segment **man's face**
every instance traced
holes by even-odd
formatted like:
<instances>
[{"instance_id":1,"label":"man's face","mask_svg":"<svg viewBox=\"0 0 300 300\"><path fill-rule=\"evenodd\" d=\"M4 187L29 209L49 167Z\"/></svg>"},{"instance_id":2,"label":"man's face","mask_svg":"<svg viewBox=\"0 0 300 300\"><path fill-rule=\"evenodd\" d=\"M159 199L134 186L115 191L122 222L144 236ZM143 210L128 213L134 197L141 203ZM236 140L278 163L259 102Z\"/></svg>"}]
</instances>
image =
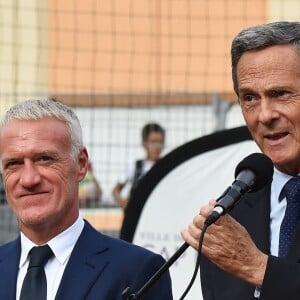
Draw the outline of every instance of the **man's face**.
<instances>
[{"instance_id":1,"label":"man's face","mask_svg":"<svg viewBox=\"0 0 300 300\"><path fill-rule=\"evenodd\" d=\"M53 118L46 118L39 121L20 121L16 120L11 122L3 128L0 134L0 157L3 168L3 179L6 190L8 202L18 219L22 231L32 239L31 233L37 230L41 231L46 230L50 236L55 235L63 230L74 222L78 215L78 183L85 175L87 164L87 154L84 148L75 162L70 155L71 143L70 137L66 125L62 122Z\"/></svg>"},{"instance_id":2,"label":"man's face","mask_svg":"<svg viewBox=\"0 0 300 300\"><path fill-rule=\"evenodd\" d=\"M277 168L283 172L288 173L292 175L300 172L300 57L293 46L289 45L276 45L260 50L248 52L242 55L238 63L237 68L238 87L239 99L244 117L248 127L254 139L263 152L270 157Z\"/></svg>"},{"instance_id":3,"label":"man's face","mask_svg":"<svg viewBox=\"0 0 300 300\"><path fill-rule=\"evenodd\" d=\"M151 160L152 161L157 161L160 157L164 144L163 137L161 133L159 132L151 132L143 143L143 145L147 153L147 159Z\"/></svg>"}]
</instances>

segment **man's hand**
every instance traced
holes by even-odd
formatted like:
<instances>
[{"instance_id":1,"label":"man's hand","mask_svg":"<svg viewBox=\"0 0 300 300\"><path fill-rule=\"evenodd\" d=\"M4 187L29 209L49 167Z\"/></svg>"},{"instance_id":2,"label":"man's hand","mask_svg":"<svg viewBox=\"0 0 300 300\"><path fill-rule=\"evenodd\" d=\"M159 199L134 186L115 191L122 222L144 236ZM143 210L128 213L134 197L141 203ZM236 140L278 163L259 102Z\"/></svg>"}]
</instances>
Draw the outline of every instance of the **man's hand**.
<instances>
[{"instance_id":1,"label":"man's hand","mask_svg":"<svg viewBox=\"0 0 300 300\"><path fill-rule=\"evenodd\" d=\"M225 271L255 286L259 287L262 285L268 258L268 256L259 250L244 227L230 216L228 215L224 215L216 222L208 227L204 237L202 252L205 256L209 258L212 262ZM215 206L216 202L215 200L211 200L208 205L202 207L199 215L195 216L192 224L190 224L188 229L182 231L182 236L184 240L197 250L198 248L199 240L204 223L205 220Z\"/></svg>"}]
</instances>

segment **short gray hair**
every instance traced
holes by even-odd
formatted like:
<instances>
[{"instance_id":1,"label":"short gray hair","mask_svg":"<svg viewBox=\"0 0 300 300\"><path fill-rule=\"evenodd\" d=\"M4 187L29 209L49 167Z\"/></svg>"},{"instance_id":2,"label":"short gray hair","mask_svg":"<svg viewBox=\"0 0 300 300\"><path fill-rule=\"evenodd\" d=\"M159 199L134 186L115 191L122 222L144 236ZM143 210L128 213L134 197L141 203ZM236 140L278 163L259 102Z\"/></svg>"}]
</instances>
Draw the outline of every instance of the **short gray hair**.
<instances>
[{"instance_id":1,"label":"short gray hair","mask_svg":"<svg viewBox=\"0 0 300 300\"><path fill-rule=\"evenodd\" d=\"M234 90L238 96L237 68L237 65L241 57L245 52L253 50L257 50L265 48L274 45L289 44L293 45L300 54L300 22L292 22L282 21L280 22L272 22L274 23L263 24L247 28L241 31L234 39L232 43L231 51L232 69L232 77Z\"/></svg>"},{"instance_id":2,"label":"short gray hair","mask_svg":"<svg viewBox=\"0 0 300 300\"><path fill-rule=\"evenodd\" d=\"M52 99L42 99L40 100L29 100L18 103L10 108L6 113L1 121L0 126L0 130L6 125L10 122L14 120L41 120L47 117L55 118L65 123L70 134L71 142L71 157L75 160L83 147L82 130L78 117L72 109L56 100Z\"/></svg>"}]
</instances>

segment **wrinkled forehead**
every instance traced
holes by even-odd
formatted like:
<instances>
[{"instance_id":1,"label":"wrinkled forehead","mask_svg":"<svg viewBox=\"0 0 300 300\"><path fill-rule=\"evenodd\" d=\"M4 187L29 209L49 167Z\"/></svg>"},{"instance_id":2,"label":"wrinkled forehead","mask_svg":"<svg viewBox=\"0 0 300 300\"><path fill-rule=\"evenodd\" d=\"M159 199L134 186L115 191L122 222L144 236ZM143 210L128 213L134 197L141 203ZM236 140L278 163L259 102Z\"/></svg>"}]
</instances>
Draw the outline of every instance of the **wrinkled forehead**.
<instances>
[{"instance_id":1,"label":"wrinkled forehead","mask_svg":"<svg viewBox=\"0 0 300 300\"><path fill-rule=\"evenodd\" d=\"M8 122L4 124L0 127L0 133L1 135L10 133L11 134L21 132L34 132L41 133L45 131L52 131L54 132L58 130L61 132L65 132L68 135L69 131L68 127L65 122L62 121L56 118L50 117L44 117L46 118L38 119L32 119L28 120L24 119L12 119Z\"/></svg>"},{"instance_id":2,"label":"wrinkled forehead","mask_svg":"<svg viewBox=\"0 0 300 300\"><path fill-rule=\"evenodd\" d=\"M11 121L1 128L0 133L0 151L3 152L2 150L11 147L18 147L20 148L25 147L29 148L33 146L37 148L41 145L47 145L47 140L49 145L53 144L70 145L71 143L70 139L70 135L67 127L64 122L53 118L46 118L42 120L15 120Z\"/></svg>"}]
</instances>

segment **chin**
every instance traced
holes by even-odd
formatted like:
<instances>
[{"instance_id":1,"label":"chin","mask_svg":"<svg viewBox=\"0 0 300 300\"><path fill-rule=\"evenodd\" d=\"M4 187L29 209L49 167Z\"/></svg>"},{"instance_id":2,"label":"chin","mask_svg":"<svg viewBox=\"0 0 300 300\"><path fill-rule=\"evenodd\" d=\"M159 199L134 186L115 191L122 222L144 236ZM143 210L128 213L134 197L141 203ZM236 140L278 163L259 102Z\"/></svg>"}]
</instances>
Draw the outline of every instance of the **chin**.
<instances>
[{"instance_id":1,"label":"chin","mask_svg":"<svg viewBox=\"0 0 300 300\"><path fill-rule=\"evenodd\" d=\"M37 213L35 210L31 212L30 211L24 212L20 217L21 222L28 225L41 225L45 223L49 217L48 218L48 214L44 213Z\"/></svg>"},{"instance_id":2,"label":"chin","mask_svg":"<svg viewBox=\"0 0 300 300\"><path fill-rule=\"evenodd\" d=\"M277 169L284 173L291 175L297 175L299 172L299 162L295 163L295 161L293 160L283 159L281 160L277 159L279 160L274 160L273 162Z\"/></svg>"}]
</instances>

